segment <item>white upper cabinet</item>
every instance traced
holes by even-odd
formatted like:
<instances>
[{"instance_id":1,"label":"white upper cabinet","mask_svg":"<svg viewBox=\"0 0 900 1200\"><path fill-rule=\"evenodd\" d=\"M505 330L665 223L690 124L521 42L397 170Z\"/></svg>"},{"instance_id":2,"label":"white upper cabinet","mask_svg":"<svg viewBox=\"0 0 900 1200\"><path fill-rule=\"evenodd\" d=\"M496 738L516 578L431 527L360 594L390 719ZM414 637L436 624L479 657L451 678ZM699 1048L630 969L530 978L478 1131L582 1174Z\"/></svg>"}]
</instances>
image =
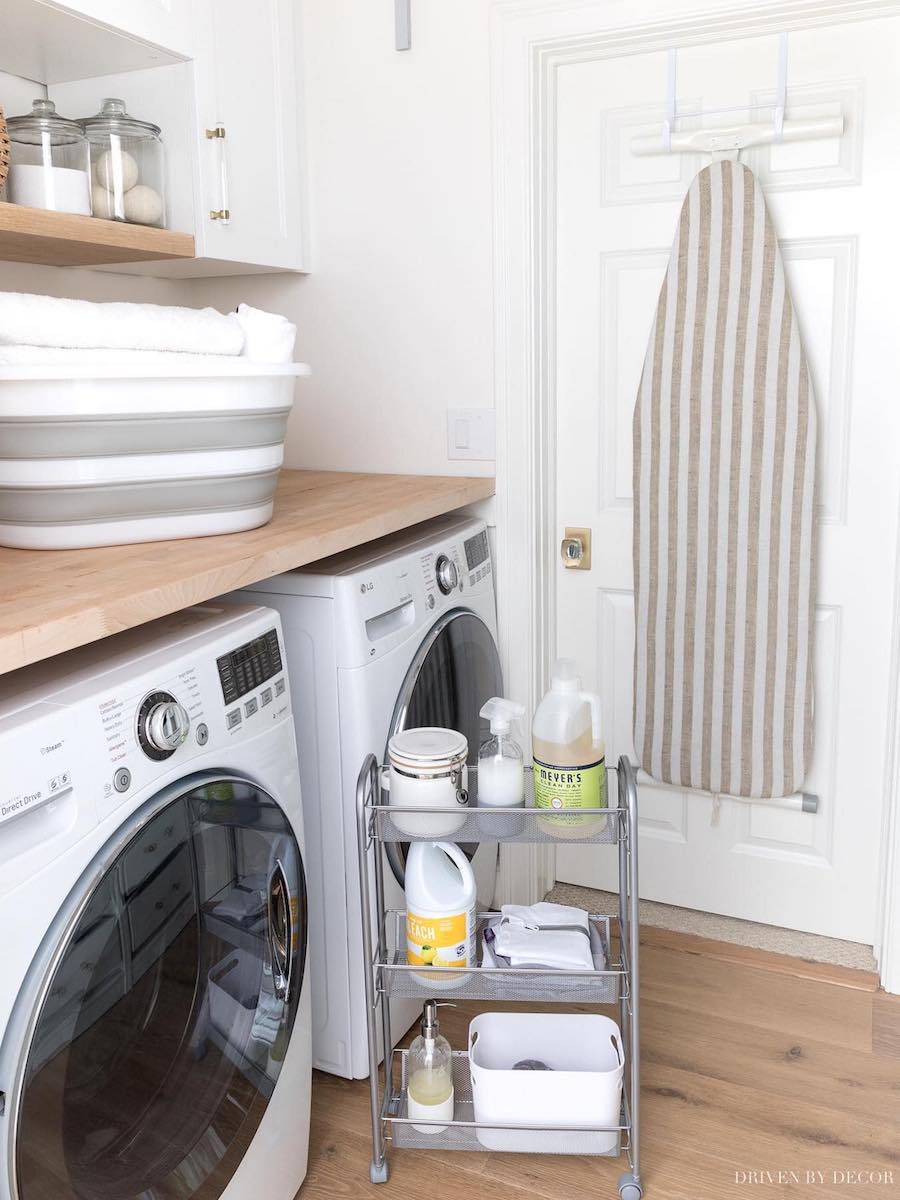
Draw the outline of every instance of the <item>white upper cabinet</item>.
<instances>
[{"instance_id":1,"label":"white upper cabinet","mask_svg":"<svg viewBox=\"0 0 900 1200\"><path fill-rule=\"evenodd\" d=\"M114 266L118 272L182 277L305 270L305 200L299 31L294 0L68 0L0 0L0 71L44 84L62 114L81 118L97 111L103 97L120 97L133 117L160 125L165 146L167 227L195 237L196 257Z\"/></svg>"},{"instance_id":2,"label":"white upper cabinet","mask_svg":"<svg viewBox=\"0 0 900 1200\"><path fill-rule=\"evenodd\" d=\"M53 1L50 7L84 17L108 27L182 56L189 56L192 51L192 33L191 4L183 0L65 0L65 4Z\"/></svg>"},{"instance_id":3,"label":"white upper cabinet","mask_svg":"<svg viewBox=\"0 0 900 1200\"><path fill-rule=\"evenodd\" d=\"M303 269L303 223L300 102L296 65L299 49L292 0L259 0L251 6L243 0L195 0L194 60L197 125L195 189L195 233L198 257L252 267L294 270Z\"/></svg>"}]
</instances>

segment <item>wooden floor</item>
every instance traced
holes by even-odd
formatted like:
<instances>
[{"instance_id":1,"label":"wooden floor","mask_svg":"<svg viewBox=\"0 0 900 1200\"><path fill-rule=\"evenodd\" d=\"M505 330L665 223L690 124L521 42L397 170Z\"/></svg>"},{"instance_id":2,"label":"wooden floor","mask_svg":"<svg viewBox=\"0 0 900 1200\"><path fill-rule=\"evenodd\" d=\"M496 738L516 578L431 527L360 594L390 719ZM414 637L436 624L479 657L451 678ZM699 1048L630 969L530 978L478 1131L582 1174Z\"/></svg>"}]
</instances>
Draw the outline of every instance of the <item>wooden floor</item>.
<instances>
[{"instance_id":1,"label":"wooden floor","mask_svg":"<svg viewBox=\"0 0 900 1200\"><path fill-rule=\"evenodd\" d=\"M835 1196L900 1197L900 998L877 993L872 975L759 953L736 956L722 944L649 930L642 943L643 1101L642 1175L646 1200L705 1200ZM392 1155L389 1185L375 1188L367 1181L370 1155L368 1085L315 1073L309 1171L301 1200L372 1196L384 1200L458 1200L470 1196L486 1200L580 1200L584 1197L617 1199L616 1185L625 1161L555 1156L398 1151ZM468 1021L482 1005L442 1010L442 1028L455 1048L464 1046Z\"/></svg>"}]
</instances>

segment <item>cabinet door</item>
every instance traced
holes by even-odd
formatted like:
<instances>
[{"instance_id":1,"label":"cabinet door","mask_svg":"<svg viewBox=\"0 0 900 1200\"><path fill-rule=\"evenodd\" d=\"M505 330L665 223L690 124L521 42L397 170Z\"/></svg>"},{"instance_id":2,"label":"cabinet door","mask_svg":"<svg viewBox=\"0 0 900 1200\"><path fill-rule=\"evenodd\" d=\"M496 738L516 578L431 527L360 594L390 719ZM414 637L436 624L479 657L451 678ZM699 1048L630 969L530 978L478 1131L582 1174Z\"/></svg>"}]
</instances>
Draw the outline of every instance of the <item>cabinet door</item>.
<instances>
[{"instance_id":1,"label":"cabinet door","mask_svg":"<svg viewBox=\"0 0 900 1200\"><path fill-rule=\"evenodd\" d=\"M298 50L292 0L261 0L251 7L239 0L198 0L195 62L197 95L199 172L196 231L198 256L247 265L297 270L302 268L302 219L299 121L296 58ZM207 137L207 130L224 129L224 137Z\"/></svg>"},{"instance_id":2,"label":"cabinet door","mask_svg":"<svg viewBox=\"0 0 900 1200\"><path fill-rule=\"evenodd\" d=\"M108 26L181 55L190 55L192 46L190 6L182 0L127 0L127 4L119 0L66 0L53 7L81 15Z\"/></svg>"}]
</instances>

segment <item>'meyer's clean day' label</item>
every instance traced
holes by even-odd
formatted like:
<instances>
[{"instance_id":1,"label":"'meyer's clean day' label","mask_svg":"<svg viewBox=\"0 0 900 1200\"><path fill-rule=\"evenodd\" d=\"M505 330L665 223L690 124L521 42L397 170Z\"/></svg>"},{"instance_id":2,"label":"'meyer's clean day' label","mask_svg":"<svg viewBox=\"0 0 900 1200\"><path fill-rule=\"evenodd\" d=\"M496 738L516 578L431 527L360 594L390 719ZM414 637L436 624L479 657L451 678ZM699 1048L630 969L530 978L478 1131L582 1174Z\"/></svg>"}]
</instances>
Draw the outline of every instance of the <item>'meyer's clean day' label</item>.
<instances>
[{"instance_id":1,"label":"'meyer's clean day' label","mask_svg":"<svg viewBox=\"0 0 900 1200\"><path fill-rule=\"evenodd\" d=\"M607 807L607 793L605 757L597 762L581 766L565 767L554 766L534 759L533 768L535 807L557 812ZM559 824L581 825L590 818L560 818Z\"/></svg>"}]
</instances>

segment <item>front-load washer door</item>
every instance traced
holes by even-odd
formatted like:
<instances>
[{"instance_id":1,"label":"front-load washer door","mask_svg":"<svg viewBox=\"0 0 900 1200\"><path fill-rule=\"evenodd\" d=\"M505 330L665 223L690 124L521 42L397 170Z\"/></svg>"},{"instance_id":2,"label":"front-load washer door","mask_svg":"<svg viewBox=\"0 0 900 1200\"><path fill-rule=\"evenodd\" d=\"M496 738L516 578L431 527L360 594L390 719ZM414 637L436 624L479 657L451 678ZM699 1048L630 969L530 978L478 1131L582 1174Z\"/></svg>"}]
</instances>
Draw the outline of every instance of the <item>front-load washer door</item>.
<instances>
[{"instance_id":1,"label":"front-load washer door","mask_svg":"<svg viewBox=\"0 0 900 1200\"><path fill-rule=\"evenodd\" d=\"M288 818L272 797L246 780L229 776L203 776L161 795L123 828L121 844L104 852L101 866L68 905L71 911L51 966L41 981L15 1109L13 1197L25 1200L212 1200L221 1195L251 1142L274 1090L296 1018L305 967L307 928L305 881L300 849Z\"/></svg>"},{"instance_id":2,"label":"front-load washer door","mask_svg":"<svg viewBox=\"0 0 900 1200\"><path fill-rule=\"evenodd\" d=\"M396 703L388 738L403 729L432 726L454 729L464 734L468 741L468 763L477 764L480 743L487 735L487 726L480 716L480 710L490 697L503 695L502 669L495 640L489 628L480 617L467 610L452 610L439 619L428 633L408 671ZM473 844L462 847L474 862L480 900L490 904L496 870L497 848L495 844ZM399 885L403 885L407 843L385 843L386 855Z\"/></svg>"}]
</instances>

